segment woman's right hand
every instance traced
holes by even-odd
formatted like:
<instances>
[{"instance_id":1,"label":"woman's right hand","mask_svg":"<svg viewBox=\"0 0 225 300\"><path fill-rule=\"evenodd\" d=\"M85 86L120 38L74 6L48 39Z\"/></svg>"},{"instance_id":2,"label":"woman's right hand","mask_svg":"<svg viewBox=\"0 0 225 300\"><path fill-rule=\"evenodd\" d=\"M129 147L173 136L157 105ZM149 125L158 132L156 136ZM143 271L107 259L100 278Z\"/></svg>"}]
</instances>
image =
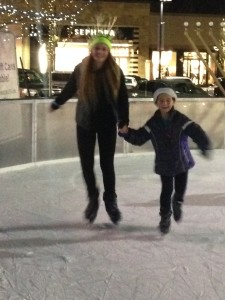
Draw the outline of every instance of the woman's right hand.
<instances>
[{"instance_id":1,"label":"woman's right hand","mask_svg":"<svg viewBox=\"0 0 225 300\"><path fill-rule=\"evenodd\" d=\"M127 134L128 132L128 127L129 126L125 125L123 127L118 129L118 132L122 134Z\"/></svg>"}]
</instances>

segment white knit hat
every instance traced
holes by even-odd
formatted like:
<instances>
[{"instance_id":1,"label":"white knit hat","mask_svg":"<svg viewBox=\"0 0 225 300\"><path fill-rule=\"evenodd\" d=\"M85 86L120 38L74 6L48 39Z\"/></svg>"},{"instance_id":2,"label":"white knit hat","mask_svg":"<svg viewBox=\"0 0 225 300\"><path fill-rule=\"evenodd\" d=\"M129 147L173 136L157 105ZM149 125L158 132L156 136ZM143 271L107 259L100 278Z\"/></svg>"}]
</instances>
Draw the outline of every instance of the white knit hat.
<instances>
[{"instance_id":1,"label":"white knit hat","mask_svg":"<svg viewBox=\"0 0 225 300\"><path fill-rule=\"evenodd\" d=\"M156 103L158 96L163 93L168 95L172 97L173 98L175 99L173 100L177 100L177 96L175 92L172 88L164 87L163 88L159 88L154 92L153 97L155 103Z\"/></svg>"}]
</instances>

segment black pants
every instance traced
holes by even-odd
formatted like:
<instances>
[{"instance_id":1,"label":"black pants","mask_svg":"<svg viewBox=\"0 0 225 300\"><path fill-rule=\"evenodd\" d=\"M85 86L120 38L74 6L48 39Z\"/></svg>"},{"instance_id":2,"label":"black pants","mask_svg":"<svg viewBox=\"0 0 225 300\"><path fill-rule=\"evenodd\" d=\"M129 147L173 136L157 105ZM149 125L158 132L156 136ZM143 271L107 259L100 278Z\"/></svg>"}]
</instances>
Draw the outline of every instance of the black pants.
<instances>
[{"instance_id":1,"label":"black pants","mask_svg":"<svg viewBox=\"0 0 225 300\"><path fill-rule=\"evenodd\" d=\"M188 172L184 172L177 175L173 177L174 176L160 176L161 178L162 186L160 198L160 214L166 214L170 212L171 212L171 199L173 192L175 189L173 197L175 201L183 202L183 200L186 189L188 177Z\"/></svg>"},{"instance_id":2,"label":"black pants","mask_svg":"<svg viewBox=\"0 0 225 300\"><path fill-rule=\"evenodd\" d=\"M102 127L97 130L87 130L77 125L77 139L81 165L84 179L87 186L88 196L90 197L96 194L98 190L96 185L96 181L94 169L94 159L96 139L97 137L99 148L100 166L102 171L103 177L103 181L105 193L110 194L115 194L115 177L114 162L115 146L116 148L117 129L116 124L106 127Z\"/></svg>"}]
</instances>

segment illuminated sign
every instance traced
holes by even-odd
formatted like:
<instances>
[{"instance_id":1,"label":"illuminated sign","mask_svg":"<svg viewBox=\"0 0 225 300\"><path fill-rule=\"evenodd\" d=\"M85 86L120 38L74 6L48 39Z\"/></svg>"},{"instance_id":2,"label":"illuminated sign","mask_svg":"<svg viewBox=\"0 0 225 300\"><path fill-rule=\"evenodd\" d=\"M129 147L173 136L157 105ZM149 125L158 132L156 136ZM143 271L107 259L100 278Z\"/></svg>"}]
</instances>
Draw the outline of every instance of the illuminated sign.
<instances>
[{"instance_id":1,"label":"illuminated sign","mask_svg":"<svg viewBox=\"0 0 225 300\"><path fill-rule=\"evenodd\" d=\"M74 34L74 35L78 36L82 36L95 35L98 33L102 33L106 35L109 35L115 37L115 31L113 30L110 31L105 29L100 30L85 28L75 28L73 32Z\"/></svg>"},{"instance_id":2,"label":"illuminated sign","mask_svg":"<svg viewBox=\"0 0 225 300\"><path fill-rule=\"evenodd\" d=\"M79 38L79 37L83 38L87 37L91 35L95 35L97 32L101 32L105 34L109 34L114 38L118 40L134 40L135 38L134 29L136 28L130 27L115 27L109 31L108 29L98 29L98 31L95 27L85 26L73 26L72 28L68 26L64 26L62 29L61 33L61 37L64 38L68 38L66 37L70 36L70 38Z\"/></svg>"},{"instance_id":3,"label":"illuminated sign","mask_svg":"<svg viewBox=\"0 0 225 300\"><path fill-rule=\"evenodd\" d=\"M18 74L17 67L16 59L16 55L15 38L13 34L9 32L2 32L4 31L0 32L0 50L1 48L0 55L0 99L6 99L19 98Z\"/></svg>"}]
</instances>

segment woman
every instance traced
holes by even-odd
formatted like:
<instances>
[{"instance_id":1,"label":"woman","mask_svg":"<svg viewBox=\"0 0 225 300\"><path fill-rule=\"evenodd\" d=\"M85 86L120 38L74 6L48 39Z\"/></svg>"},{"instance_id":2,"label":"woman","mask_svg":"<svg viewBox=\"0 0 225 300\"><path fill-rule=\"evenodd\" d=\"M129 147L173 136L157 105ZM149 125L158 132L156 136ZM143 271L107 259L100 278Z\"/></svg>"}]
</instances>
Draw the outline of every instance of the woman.
<instances>
[{"instance_id":1,"label":"woman","mask_svg":"<svg viewBox=\"0 0 225 300\"><path fill-rule=\"evenodd\" d=\"M114 155L115 151L117 132L117 125L121 132L126 133L128 129L129 117L129 111L128 96L123 72L116 63L110 52L111 47L111 43L108 37L103 35L97 35L90 41L90 55L84 59L81 63L76 66L68 82L59 96L51 104L51 110L57 109L73 96L76 92L78 99L76 112L77 136L78 148L84 180L86 184L88 197L89 202L85 210L85 218L92 223L96 218L99 206L99 190L96 181L94 170L94 152L97 137L99 147L100 165L103 176L104 191L103 198L106 210L112 222L116 225L121 219L121 214L117 205L117 198L115 186Z\"/></svg>"}]
</instances>

